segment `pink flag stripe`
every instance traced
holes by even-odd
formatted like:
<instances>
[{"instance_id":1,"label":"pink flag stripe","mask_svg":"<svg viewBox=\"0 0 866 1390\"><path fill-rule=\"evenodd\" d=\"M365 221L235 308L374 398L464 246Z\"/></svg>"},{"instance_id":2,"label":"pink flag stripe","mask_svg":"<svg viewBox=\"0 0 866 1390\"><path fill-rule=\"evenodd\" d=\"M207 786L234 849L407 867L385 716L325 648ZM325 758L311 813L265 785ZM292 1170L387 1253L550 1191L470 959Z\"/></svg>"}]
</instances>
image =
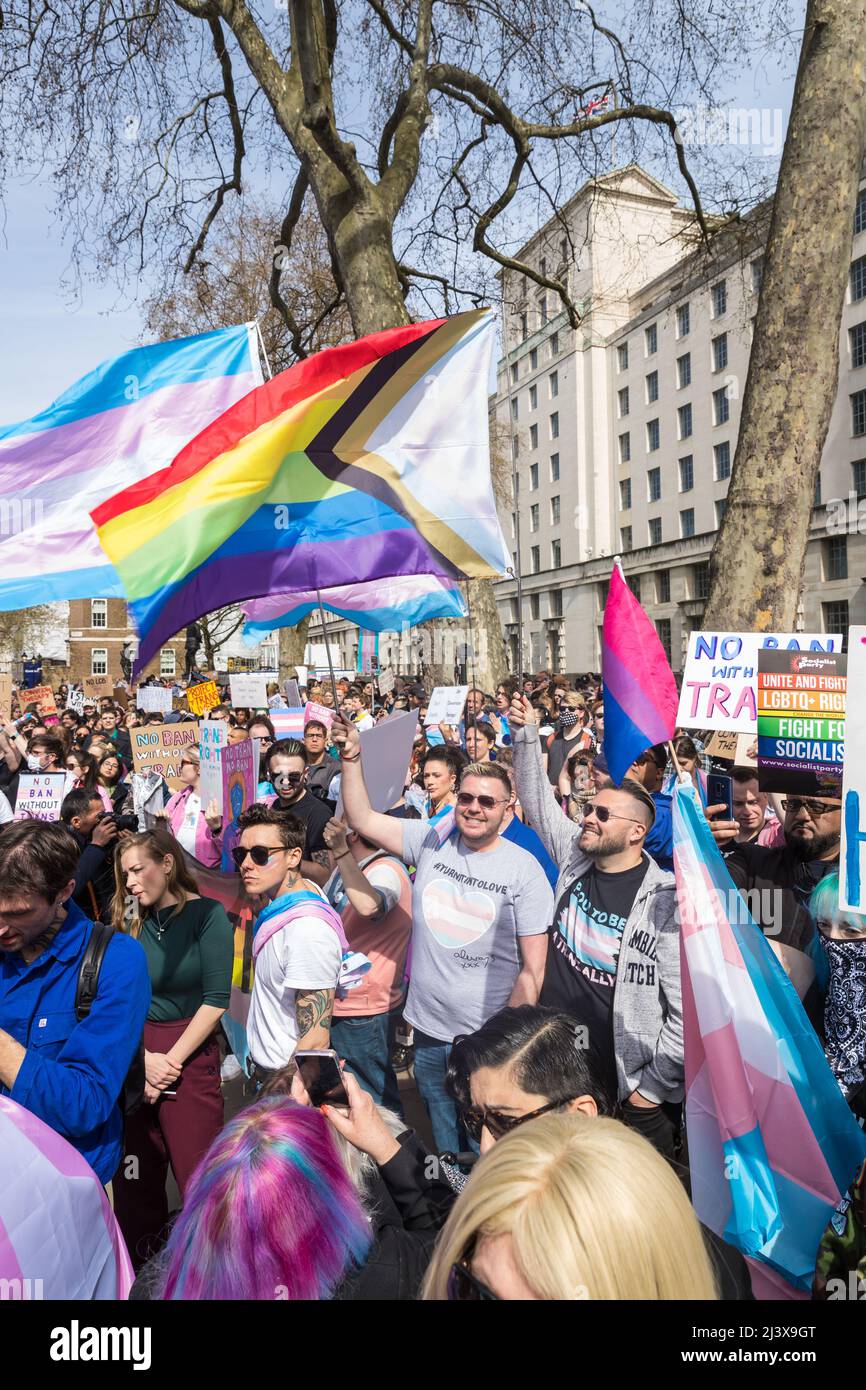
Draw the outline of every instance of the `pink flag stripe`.
<instances>
[{"instance_id":1,"label":"pink flag stripe","mask_svg":"<svg viewBox=\"0 0 866 1390\"><path fill-rule=\"evenodd\" d=\"M658 707L650 694L645 692L661 689L662 677L654 674L651 661L645 661L642 670L634 672L628 668L620 654L608 643L605 653L604 668L604 687L628 714L632 721L649 739L651 743L661 743L671 738L675 730L675 711L672 719L670 712Z\"/></svg>"}]
</instances>

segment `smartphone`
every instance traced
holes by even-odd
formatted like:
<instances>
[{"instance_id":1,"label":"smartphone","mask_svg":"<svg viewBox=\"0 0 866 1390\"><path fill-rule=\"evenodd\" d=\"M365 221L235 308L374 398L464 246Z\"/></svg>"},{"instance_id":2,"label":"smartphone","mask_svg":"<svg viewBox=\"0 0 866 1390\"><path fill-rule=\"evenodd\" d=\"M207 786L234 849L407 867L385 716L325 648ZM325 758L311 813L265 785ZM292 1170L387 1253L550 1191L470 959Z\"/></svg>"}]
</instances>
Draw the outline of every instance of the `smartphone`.
<instances>
[{"instance_id":1,"label":"smartphone","mask_svg":"<svg viewBox=\"0 0 866 1390\"><path fill-rule=\"evenodd\" d=\"M295 1051L294 1056L300 1075L313 1106L318 1108L325 1104L349 1107L350 1102L343 1081L342 1074L337 1053L333 1050Z\"/></svg>"},{"instance_id":2,"label":"smartphone","mask_svg":"<svg viewBox=\"0 0 866 1390\"><path fill-rule=\"evenodd\" d=\"M707 776L707 804L711 806L725 804L727 811L727 820L734 821L733 800L733 788L732 777L725 775L712 773Z\"/></svg>"}]
</instances>

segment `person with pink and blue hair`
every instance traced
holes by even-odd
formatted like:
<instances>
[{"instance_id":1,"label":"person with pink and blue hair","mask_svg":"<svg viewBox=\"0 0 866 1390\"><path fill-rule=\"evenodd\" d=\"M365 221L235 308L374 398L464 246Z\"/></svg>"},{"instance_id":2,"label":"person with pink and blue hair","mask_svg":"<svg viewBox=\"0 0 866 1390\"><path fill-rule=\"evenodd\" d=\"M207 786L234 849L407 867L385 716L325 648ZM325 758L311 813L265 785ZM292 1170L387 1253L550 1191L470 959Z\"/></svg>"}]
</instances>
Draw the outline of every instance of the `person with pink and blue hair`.
<instances>
[{"instance_id":1,"label":"person with pink and blue hair","mask_svg":"<svg viewBox=\"0 0 866 1390\"><path fill-rule=\"evenodd\" d=\"M341 1159L331 1127L320 1112L280 1096L266 1096L244 1110L222 1130L195 1171L166 1248L157 1261L158 1272L151 1296L167 1300L326 1300L332 1298L344 1279L364 1264L373 1240L372 1229L355 1187Z\"/></svg>"}]
</instances>

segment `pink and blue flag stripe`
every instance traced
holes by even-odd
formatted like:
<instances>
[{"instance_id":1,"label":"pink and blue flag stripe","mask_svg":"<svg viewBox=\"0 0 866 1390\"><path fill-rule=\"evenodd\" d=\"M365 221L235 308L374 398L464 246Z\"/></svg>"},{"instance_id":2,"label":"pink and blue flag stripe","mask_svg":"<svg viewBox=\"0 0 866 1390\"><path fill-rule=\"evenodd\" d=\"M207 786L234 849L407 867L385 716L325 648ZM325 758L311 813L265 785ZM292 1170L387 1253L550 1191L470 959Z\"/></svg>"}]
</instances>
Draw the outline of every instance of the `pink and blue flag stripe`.
<instances>
[{"instance_id":1,"label":"pink and blue flag stripe","mask_svg":"<svg viewBox=\"0 0 866 1390\"><path fill-rule=\"evenodd\" d=\"M80 379L47 408L28 420L0 428L0 495L4 500L4 524L0 542L0 611L77 598L123 596L123 585L100 545L89 511L121 487L140 481L165 467L188 441L262 381L254 324L246 324L172 341L137 348L105 362Z\"/></svg>"},{"instance_id":2,"label":"pink and blue flag stripe","mask_svg":"<svg viewBox=\"0 0 866 1390\"><path fill-rule=\"evenodd\" d=\"M673 811L674 860L680 920L686 1099L685 1104L693 1203L699 1219L748 1257L752 1270L756 1297L802 1297L810 1291L820 1238L866 1156L866 1142L836 1082L798 996L766 938L750 917L716 846L692 785L677 785Z\"/></svg>"},{"instance_id":3,"label":"pink and blue flag stripe","mask_svg":"<svg viewBox=\"0 0 866 1390\"><path fill-rule=\"evenodd\" d=\"M400 631L435 618L466 617L466 606L457 581L433 574L410 574L330 588L322 591L323 607L369 632ZM280 592L247 602L244 606L246 617L243 634L246 645L254 645L270 632L279 627L293 627L318 606L316 590L299 590L295 592Z\"/></svg>"},{"instance_id":4,"label":"pink and blue flag stripe","mask_svg":"<svg viewBox=\"0 0 866 1390\"><path fill-rule=\"evenodd\" d=\"M614 784L619 785L636 758L649 747L670 740L675 732L678 701L675 679L654 626L625 581L617 562L612 572L603 623L602 654L603 694L605 726L604 753Z\"/></svg>"}]
</instances>

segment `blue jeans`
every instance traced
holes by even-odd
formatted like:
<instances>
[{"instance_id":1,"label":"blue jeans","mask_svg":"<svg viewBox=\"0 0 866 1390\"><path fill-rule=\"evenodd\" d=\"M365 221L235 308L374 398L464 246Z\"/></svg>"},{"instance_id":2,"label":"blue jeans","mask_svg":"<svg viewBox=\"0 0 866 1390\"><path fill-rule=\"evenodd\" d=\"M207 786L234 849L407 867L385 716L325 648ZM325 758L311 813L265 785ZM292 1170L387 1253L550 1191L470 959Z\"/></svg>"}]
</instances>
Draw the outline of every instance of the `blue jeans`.
<instances>
[{"instance_id":1,"label":"blue jeans","mask_svg":"<svg viewBox=\"0 0 866 1390\"><path fill-rule=\"evenodd\" d=\"M347 1063L362 1087L381 1105L403 1117L403 1112L397 1078L391 1060L391 1053L395 1045L396 1026L402 1013L401 1006L388 1013L356 1017L346 1016L333 1019L330 1031L331 1045Z\"/></svg>"},{"instance_id":2,"label":"blue jeans","mask_svg":"<svg viewBox=\"0 0 866 1390\"><path fill-rule=\"evenodd\" d=\"M448 1058L453 1044L430 1037L414 1028L414 1074L416 1085L431 1121L435 1147L438 1152L467 1152L471 1147L455 1103L445 1090L445 1078Z\"/></svg>"}]
</instances>

